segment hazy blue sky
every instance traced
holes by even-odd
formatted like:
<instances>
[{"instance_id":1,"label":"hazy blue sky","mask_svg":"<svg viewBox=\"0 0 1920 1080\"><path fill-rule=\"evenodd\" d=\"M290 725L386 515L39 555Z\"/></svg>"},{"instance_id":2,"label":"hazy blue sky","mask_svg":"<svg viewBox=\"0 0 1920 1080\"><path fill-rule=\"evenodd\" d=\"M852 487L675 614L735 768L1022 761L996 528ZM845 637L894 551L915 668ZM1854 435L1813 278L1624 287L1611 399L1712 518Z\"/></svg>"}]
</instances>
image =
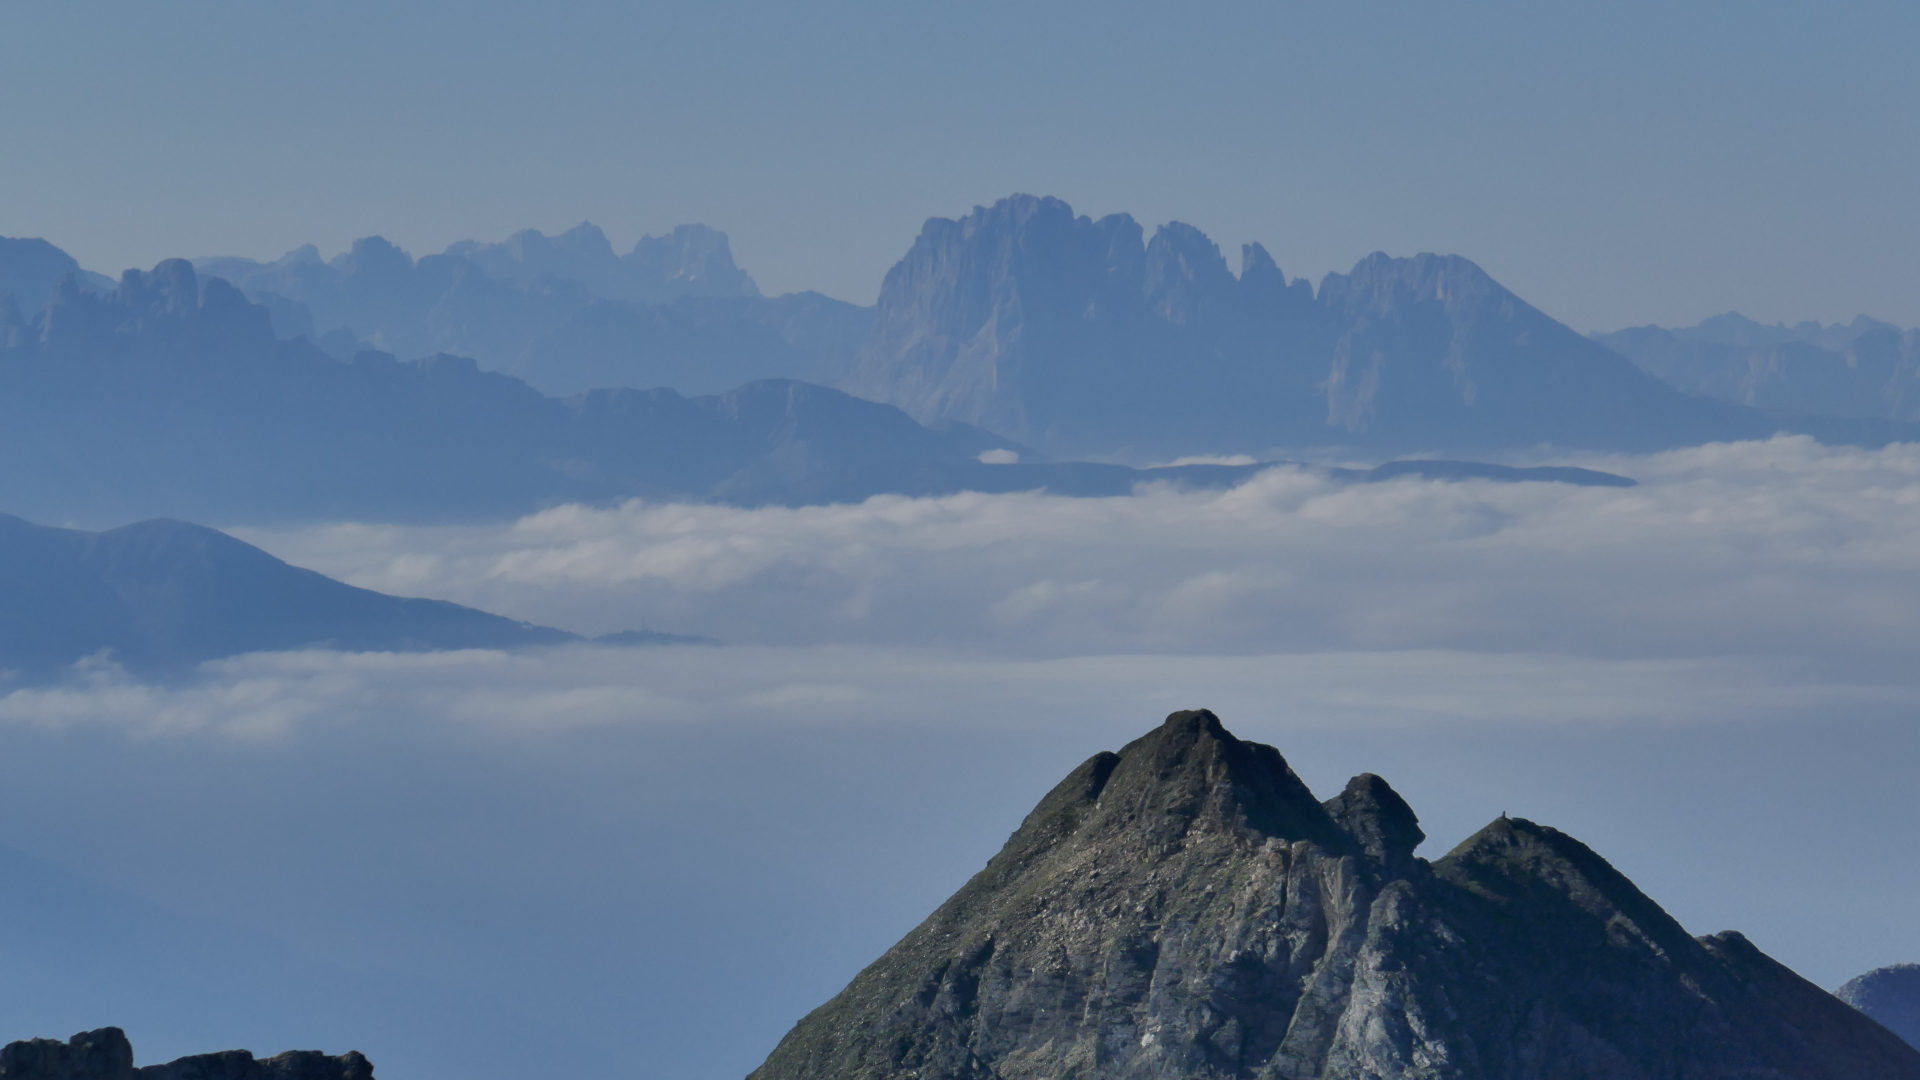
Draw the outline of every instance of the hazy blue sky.
<instances>
[{"instance_id":1,"label":"hazy blue sky","mask_svg":"<svg viewBox=\"0 0 1920 1080\"><path fill-rule=\"evenodd\" d=\"M1732 307L1765 319L1846 319L1859 312L1920 324L1920 119L1920 7L1907 3L1218 3L1203 5L1055 2L773 4L761 2L504 4L420 2L7 4L0 30L0 235L44 235L106 273L176 255L235 253L270 257L310 240L330 254L361 234L380 233L419 253L532 225L551 231L591 218L622 244L690 219L729 230L740 258L770 293L811 287L865 303L926 216L952 216L1016 190L1058 195L1085 212L1192 221L1228 247L1262 239L1290 273L1317 276L1373 250L1462 252L1546 310L1585 330L1645 321L1690 322Z\"/></svg>"}]
</instances>

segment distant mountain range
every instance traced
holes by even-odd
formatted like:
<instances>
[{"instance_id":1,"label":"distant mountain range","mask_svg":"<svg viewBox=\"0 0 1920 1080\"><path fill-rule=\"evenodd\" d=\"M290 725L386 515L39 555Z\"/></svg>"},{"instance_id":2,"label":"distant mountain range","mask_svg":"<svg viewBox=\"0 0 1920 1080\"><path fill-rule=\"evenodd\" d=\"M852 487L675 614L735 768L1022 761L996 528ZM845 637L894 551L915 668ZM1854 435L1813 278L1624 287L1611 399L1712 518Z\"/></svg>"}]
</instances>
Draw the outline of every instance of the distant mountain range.
<instances>
[{"instance_id":1,"label":"distant mountain range","mask_svg":"<svg viewBox=\"0 0 1920 1080\"><path fill-rule=\"evenodd\" d=\"M1236 482L1247 474L1202 466L1174 472L1065 460L1085 457L1141 465L1194 456L1281 458L1496 455L1550 448L1638 451L1803 430L1834 443L1911 439L1913 332L1863 320L1848 328L1764 327L1730 316L1675 333L1648 327L1588 340L1525 303L1459 256L1371 257L1315 286L1286 276L1259 244L1245 246L1237 276L1204 233L1177 222L1146 232L1125 214L1090 221L1058 200L1016 195L957 220L931 219L869 309L810 293L764 298L716 230L685 225L621 254L590 224L550 237L528 230L495 245L467 241L418 260L376 236L329 261L309 246L270 264L235 258L169 261L109 284L43 240L0 240L0 507L43 520L104 524L155 516L231 522L353 517L410 520L497 518L561 502L642 497L792 505L968 490L1116 494L1152 478L1204 485Z\"/></svg>"},{"instance_id":2,"label":"distant mountain range","mask_svg":"<svg viewBox=\"0 0 1920 1080\"><path fill-rule=\"evenodd\" d=\"M1595 340L1630 358L1644 370L1688 392L1783 415L1816 414L1843 418L1920 423L1920 330L1907 330L1863 316L1846 325L1764 325L1730 312L1677 331L1648 325L1594 336Z\"/></svg>"},{"instance_id":3,"label":"distant mountain range","mask_svg":"<svg viewBox=\"0 0 1920 1080\"><path fill-rule=\"evenodd\" d=\"M130 271L112 292L83 289L69 276L33 323L15 329L0 357L0 507L41 520L108 524L155 516L230 523L341 519L412 521L499 519L568 501L603 502L634 497L790 505L858 501L873 495L1048 489L1066 495L1126 494L1142 479L1220 487L1247 478L1253 466L1194 466L1157 470L1046 461L1030 449L957 421L923 426L895 408L801 381L762 380L719 395L687 398L672 390L598 390L561 401L463 358L441 355L410 362L368 350L340 362L304 338L277 339L268 312L219 277L202 280L184 260L170 260L150 272ZM1548 474L1493 470L1498 479L1546 478ZM1017 459L1013 464L986 464L981 454Z\"/></svg>"},{"instance_id":4,"label":"distant mountain range","mask_svg":"<svg viewBox=\"0 0 1920 1080\"><path fill-rule=\"evenodd\" d=\"M594 388L672 386L687 394L720 392L756 378L782 377L832 383L843 376L872 323L870 311L811 292L764 299L748 274L734 264L726 234L700 225L682 225L664 237L644 237L628 255L618 255L599 228L586 223L552 238L530 229L494 245L465 241L418 260L380 237L365 237L328 262L309 244L269 264L232 256L195 259L198 272L227 280L270 311L278 337L305 336L342 361L367 348L410 358L441 353L469 356L486 369L513 374L541 391L564 396Z\"/></svg>"}]
</instances>

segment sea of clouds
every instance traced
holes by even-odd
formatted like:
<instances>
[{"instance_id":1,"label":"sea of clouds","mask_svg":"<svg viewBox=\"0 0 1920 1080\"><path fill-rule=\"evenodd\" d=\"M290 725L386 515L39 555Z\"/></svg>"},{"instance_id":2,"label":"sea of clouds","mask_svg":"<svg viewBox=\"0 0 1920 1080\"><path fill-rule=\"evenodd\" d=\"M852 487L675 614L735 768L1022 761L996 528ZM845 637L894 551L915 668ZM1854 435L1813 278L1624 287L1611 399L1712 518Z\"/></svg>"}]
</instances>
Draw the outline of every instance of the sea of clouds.
<instances>
[{"instance_id":1,"label":"sea of clouds","mask_svg":"<svg viewBox=\"0 0 1920 1080\"><path fill-rule=\"evenodd\" d=\"M1298 469L1274 469L1229 492L1147 488L1134 497L1074 499L1035 494L872 499L859 505L756 509L637 502L606 510L570 505L500 525L428 528L341 524L288 532L235 529L234 533L291 561L371 589L442 598L588 634L643 627L711 636L733 644L939 646L1026 657L1116 654L1244 654L1280 651L1442 649L1655 658L1742 654L1868 662L1904 660L1920 614L1920 447L1827 448L1803 437L1581 462L1637 478L1636 488L1408 480L1344 485Z\"/></svg>"},{"instance_id":2,"label":"sea of clouds","mask_svg":"<svg viewBox=\"0 0 1920 1080\"><path fill-rule=\"evenodd\" d=\"M129 994L119 1016L96 1016L100 978L63 993L0 989L1 1039L125 1022L161 1056L233 1044L358 1046L401 1074L448 1078L585 1070L644 1046L640 1076L738 1077L786 1030L975 871L1050 784L1095 750L1117 748L1178 707L1213 707L1238 734L1275 743L1323 796L1360 770L1385 774L1420 812L1435 857L1502 811L1537 818L1591 842L1698 933L1736 927L1826 986L1880 963L1920 959L1909 911L1920 873L1899 843L1920 821L1910 764L1920 752L1920 448L1845 449L1785 438L1579 463L1637 478L1636 488L1414 480L1347 486L1277 468L1230 492L1149 488L1128 499L965 495L793 509L648 504L557 508L510 523L430 528L358 523L232 532L292 562L383 592L441 598L587 634L642 628L710 636L725 645L395 655L305 651L231 657L169 682L143 682L95 660L61 683L0 693L0 878L50 865L81 883L14 897L0 879L0 956L56 973L87 970L48 921L96 886L127 901L126 926L160 926L142 903L248 937L134 971L99 960ZM242 979L245 1002L165 992L198 963L217 985L226 956L277 956L267 981L311 989L269 1009Z\"/></svg>"}]
</instances>

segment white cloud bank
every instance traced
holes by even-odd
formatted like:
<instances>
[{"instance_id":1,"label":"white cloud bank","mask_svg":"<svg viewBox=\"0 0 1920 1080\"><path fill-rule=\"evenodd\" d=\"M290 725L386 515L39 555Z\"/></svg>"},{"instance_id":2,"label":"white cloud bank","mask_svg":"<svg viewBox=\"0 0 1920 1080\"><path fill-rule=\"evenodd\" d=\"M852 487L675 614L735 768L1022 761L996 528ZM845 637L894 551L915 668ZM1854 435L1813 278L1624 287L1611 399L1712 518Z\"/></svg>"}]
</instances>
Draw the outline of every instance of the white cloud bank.
<instances>
[{"instance_id":1,"label":"white cloud bank","mask_svg":"<svg viewBox=\"0 0 1920 1080\"><path fill-rule=\"evenodd\" d=\"M293 562L386 592L440 597L588 633L644 627L720 637L729 647L571 648L413 655L298 652L231 657L168 684L145 684L95 663L61 684L0 692L0 843L219 923L252 927L305 950L469 991L538 1023L566 1028L579 1071L644 1046L662 1076L741 1076L784 1030L976 870L1042 791L1092 751L1117 748L1174 708L1213 707L1238 734L1276 744L1323 795L1362 769L1386 774L1421 813L1435 855L1505 809L1585 838L1698 932L1734 926L1828 986L1873 965L1917 958L1910 908L1920 867L1891 853L1920 813L1910 765L1920 751L1920 449L1846 450L1785 439L1589 463L1641 479L1635 489L1413 480L1344 487L1282 469L1231 492L1154 491L1116 500L974 495L789 510L634 504L610 510L568 507L498 526L415 529L357 523L242 536ZM361 1047L420 1076L451 1075L433 1038L415 1033ZM65 964L56 910L0 928ZM101 1024L84 993L11 1038ZM319 1014L303 1004L253 1040L271 1050ZM415 1003L399 991L368 991L367 1006L406 1017ZM553 1047L506 1025L495 1050ZM0 1004L21 1017L45 995L30 986ZM196 1039L212 1020L188 1015L175 1035Z\"/></svg>"},{"instance_id":2,"label":"white cloud bank","mask_svg":"<svg viewBox=\"0 0 1920 1080\"><path fill-rule=\"evenodd\" d=\"M1415 480L1344 486L1283 468L1226 493L1150 490L1135 497L1095 499L969 494L937 499L876 498L859 505L761 510L635 503L609 510L567 506L498 526L416 528L345 523L288 533L236 529L236 534L298 564L383 592L438 597L590 634L644 626L754 644L956 645L1018 656L1400 649L1552 651L1601 656L1815 655L1847 663L1906 660L1920 617L1920 446L1867 451L1787 438L1585 463L1639 478L1633 489Z\"/></svg>"}]
</instances>

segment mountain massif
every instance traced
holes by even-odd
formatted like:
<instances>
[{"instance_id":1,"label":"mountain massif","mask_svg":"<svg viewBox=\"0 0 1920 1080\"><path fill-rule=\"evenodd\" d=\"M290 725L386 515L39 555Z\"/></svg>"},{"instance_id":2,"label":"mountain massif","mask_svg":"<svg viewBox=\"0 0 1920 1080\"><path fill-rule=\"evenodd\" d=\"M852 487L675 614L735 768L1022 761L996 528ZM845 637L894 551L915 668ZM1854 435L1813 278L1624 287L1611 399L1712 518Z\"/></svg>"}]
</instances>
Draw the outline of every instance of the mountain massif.
<instances>
[{"instance_id":1,"label":"mountain massif","mask_svg":"<svg viewBox=\"0 0 1920 1080\"><path fill-rule=\"evenodd\" d=\"M1920 1051L1730 932L1696 939L1601 857L1560 831L1504 815L1433 863L1414 855L1424 837L1414 813L1383 779L1363 774L1331 801L1317 801L1274 748L1237 739L1208 711L1181 712L1117 753L1096 754L1050 791L983 871L830 1001L798 1023L751 1080L1060 1080L1102 1078L1576 1080L1920 1080Z\"/></svg>"},{"instance_id":2,"label":"mountain massif","mask_svg":"<svg viewBox=\"0 0 1920 1080\"><path fill-rule=\"evenodd\" d=\"M74 1035L70 1040L36 1039L17 1041L0 1048L0 1080L373 1080L373 1067L363 1055L352 1051L336 1057L317 1051L290 1051L265 1059L256 1059L249 1051L239 1050L189 1056L164 1064L136 1067L131 1043L121 1028L109 1027Z\"/></svg>"},{"instance_id":3,"label":"mountain massif","mask_svg":"<svg viewBox=\"0 0 1920 1080\"><path fill-rule=\"evenodd\" d=\"M507 648L579 641L576 635L497 616L443 601L401 598L357 588L289 564L216 530L172 520L147 521L100 533L50 528L0 514L0 669L29 673L47 673L103 651L127 667L148 672L239 653L321 646L354 651L412 651L467 648Z\"/></svg>"},{"instance_id":4,"label":"mountain massif","mask_svg":"<svg viewBox=\"0 0 1920 1080\"><path fill-rule=\"evenodd\" d=\"M1749 410L1682 393L1529 306L1464 258L1427 255L1402 260L1376 254L1314 286L1286 276L1259 244L1244 247L1240 275L1232 274L1217 246L1198 230L1175 221L1151 237L1126 214L1090 220L1057 199L1015 196L955 220L933 218L883 284L874 328L847 386L855 393L899 406L922 421L961 420L1056 454L1139 457L1338 446L1397 452L1416 450L1480 451L1548 445L1634 450L1770 435L1778 425Z\"/></svg>"}]
</instances>

